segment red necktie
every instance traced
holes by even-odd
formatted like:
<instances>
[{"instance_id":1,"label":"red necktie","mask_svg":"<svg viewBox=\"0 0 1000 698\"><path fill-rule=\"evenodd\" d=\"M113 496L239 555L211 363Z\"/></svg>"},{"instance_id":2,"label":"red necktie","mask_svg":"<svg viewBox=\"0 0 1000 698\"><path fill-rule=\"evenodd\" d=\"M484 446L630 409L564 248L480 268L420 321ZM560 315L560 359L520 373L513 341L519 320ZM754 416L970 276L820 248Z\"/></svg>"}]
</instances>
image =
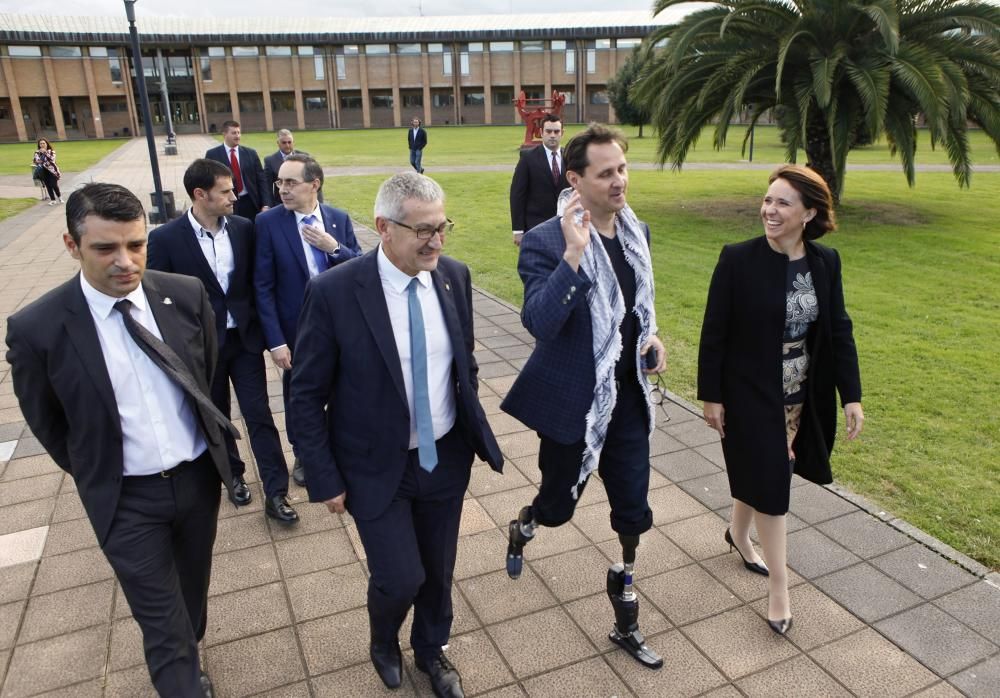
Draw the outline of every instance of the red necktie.
<instances>
[{"instance_id":1,"label":"red necktie","mask_svg":"<svg viewBox=\"0 0 1000 698\"><path fill-rule=\"evenodd\" d=\"M236 154L236 148L233 148L230 152L230 164L233 175L235 193L238 195L243 191L243 184L242 177L237 155Z\"/></svg>"},{"instance_id":2,"label":"red necktie","mask_svg":"<svg viewBox=\"0 0 1000 698\"><path fill-rule=\"evenodd\" d=\"M559 183L560 175L560 171L556 154L553 150L552 155L552 172L554 184L558 187Z\"/></svg>"}]
</instances>

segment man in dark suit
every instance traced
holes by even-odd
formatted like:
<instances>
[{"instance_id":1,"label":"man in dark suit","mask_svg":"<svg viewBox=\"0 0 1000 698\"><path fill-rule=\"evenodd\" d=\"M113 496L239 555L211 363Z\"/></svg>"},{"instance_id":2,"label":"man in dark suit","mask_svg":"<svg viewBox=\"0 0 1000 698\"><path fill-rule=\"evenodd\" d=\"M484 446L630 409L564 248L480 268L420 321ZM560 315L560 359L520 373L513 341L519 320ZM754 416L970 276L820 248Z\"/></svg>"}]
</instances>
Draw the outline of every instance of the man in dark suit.
<instances>
[{"instance_id":1,"label":"man in dark suit","mask_svg":"<svg viewBox=\"0 0 1000 698\"><path fill-rule=\"evenodd\" d=\"M291 131L287 129L280 129L277 133L277 139L278 151L264 158L264 169L268 182L268 191L273 201L277 201L277 193L274 187L281 166L289 155L296 154L309 155L309 153L294 148L294 137ZM323 203L323 194L321 189L317 194L319 203Z\"/></svg>"},{"instance_id":2,"label":"man in dark suit","mask_svg":"<svg viewBox=\"0 0 1000 698\"><path fill-rule=\"evenodd\" d=\"M371 634L370 657L379 676L390 689L401 685L401 660L398 631L412 605L414 612L411 640L417 669L429 674L435 696L463 697L460 676L441 651L448 641L452 619L451 586L463 500L475 453L499 472L504 462L477 396L478 368L475 360L470 275L466 266L440 254L451 223L445 216L443 191L435 182L414 172L394 176L382 184L375 203L376 226L382 242L377 250L310 281L303 306L292 383L291 420L297 424L297 441L307 472L310 501L324 502L331 512L351 511L364 547L370 572L368 607Z\"/></svg>"},{"instance_id":3,"label":"man in dark suit","mask_svg":"<svg viewBox=\"0 0 1000 698\"><path fill-rule=\"evenodd\" d=\"M206 151L205 158L215 160L227 166L232 172L237 201L234 206L234 213L254 221L259 212L267 210L272 203L271 185L268 180L256 151L250 148L240 145L241 131L239 122L228 120L222 124L224 143Z\"/></svg>"},{"instance_id":4,"label":"man in dark suit","mask_svg":"<svg viewBox=\"0 0 1000 698\"><path fill-rule=\"evenodd\" d=\"M302 487L305 483L305 475L298 457L295 422L287 418L290 380L297 326L307 281L318 274L362 254L347 212L317 202L317 195L323 184L323 171L317 162L308 156L292 154L280 167L277 185L282 204L260 216L256 222L257 250L254 281L257 294L257 308L263 328L266 346L275 365L282 370L283 394L286 417L286 433L296 458L292 478Z\"/></svg>"},{"instance_id":5,"label":"man in dark suit","mask_svg":"<svg viewBox=\"0 0 1000 698\"><path fill-rule=\"evenodd\" d=\"M252 281L254 249L253 224L245 218L231 215L235 198L231 172L223 164L207 159L198 159L184 173L184 186L193 204L186 215L157 228L150 235L147 266L152 269L198 277L206 288L215 314L219 353L212 389L212 401L228 418L231 404L230 381L235 390L261 477L265 495L265 515L284 523L295 523L299 517L287 501L288 471L279 436L269 408L263 352L264 342L255 307L255 294ZM238 506L250 504L251 494L244 477L246 466L240 456L234 439L226 437L232 475L232 502Z\"/></svg>"},{"instance_id":6,"label":"man in dark suit","mask_svg":"<svg viewBox=\"0 0 1000 698\"><path fill-rule=\"evenodd\" d=\"M408 143L410 154L410 162L415 171L422 174L425 171L422 167L422 152L428 142L426 130L422 126L420 118L414 117L411 122L411 126L408 132Z\"/></svg>"},{"instance_id":7,"label":"man in dark suit","mask_svg":"<svg viewBox=\"0 0 1000 698\"><path fill-rule=\"evenodd\" d=\"M568 186L560 143L563 132L562 122L558 116L547 114L542 124L542 144L522 153L515 170L510 189L510 205L514 245L519 245L525 232L556 215L556 204L559 193Z\"/></svg>"},{"instance_id":8,"label":"man in dark suit","mask_svg":"<svg viewBox=\"0 0 1000 698\"><path fill-rule=\"evenodd\" d=\"M66 207L68 231L63 237L68 253L79 262L82 272L10 317L6 339L15 392L27 424L58 466L72 476L99 543L114 570L142 634L147 666L154 686L161 696L211 696L211 683L200 669L198 647L206 629L208 588L222 482L229 486L233 480L220 427L233 428L207 398L216 355L215 319L206 292L197 279L146 270L146 232L143 207L133 194L117 184L86 184L69 197Z\"/></svg>"},{"instance_id":9,"label":"man in dark suit","mask_svg":"<svg viewBox=\"0 0 1000 698\"><path fill-rule=\"evenodd\" d=\"M591 473L598 469L611 506L611 525L622 545L624 562L609 569L607 590L615 613L615 624L609 637L646 666L659 669L663 660L647 647L638 627L638 601L631 584L639 536L653 525L647 497L649 480L649 438L654 426L654 413L645 376L665 369L665 350L656 333L652 270L647 227L635 217L625 200L628 181L625 138L619 132L595 124L572 138L565 150L567 178L574 191L560 215L533 229L521 242L518 269L524 285L523 324L536 339L536 347L500 407L540 434L539 466L542 478L538 494L508 526L507 574L515 580L521 575L524 547L534 537L539 526L555 527L569 521Z\"/></svg>"}]
</instances>

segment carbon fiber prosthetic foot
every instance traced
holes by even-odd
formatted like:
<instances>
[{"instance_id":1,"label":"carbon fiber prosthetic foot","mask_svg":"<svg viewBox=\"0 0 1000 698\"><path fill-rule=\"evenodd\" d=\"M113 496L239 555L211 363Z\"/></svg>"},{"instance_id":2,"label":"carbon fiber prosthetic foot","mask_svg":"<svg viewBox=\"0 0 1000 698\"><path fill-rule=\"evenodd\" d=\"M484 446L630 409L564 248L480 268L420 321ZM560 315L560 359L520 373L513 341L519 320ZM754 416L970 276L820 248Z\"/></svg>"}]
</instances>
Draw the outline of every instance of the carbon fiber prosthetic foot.
<instances>
[{"instance_id":1,"label":"carbon fiber prosthetic foot","mask_svg":"<svg viewBox=\"0 0 1000 698\"><path fill-rule=\"evenodd\" d=\"M624 563L615 564L609 568L607 576L607 593L615 613L615 623L609 635L610 640L621 647L643 665L653 669L660 669L663 664L663 659L645 643L645 639L638 627L638 617L639 613L638 598L633 588L633 575L636 549L639 542L639 536L625 536L620 534L619 539L622 545Z\"/></svg>"}]
</instances>

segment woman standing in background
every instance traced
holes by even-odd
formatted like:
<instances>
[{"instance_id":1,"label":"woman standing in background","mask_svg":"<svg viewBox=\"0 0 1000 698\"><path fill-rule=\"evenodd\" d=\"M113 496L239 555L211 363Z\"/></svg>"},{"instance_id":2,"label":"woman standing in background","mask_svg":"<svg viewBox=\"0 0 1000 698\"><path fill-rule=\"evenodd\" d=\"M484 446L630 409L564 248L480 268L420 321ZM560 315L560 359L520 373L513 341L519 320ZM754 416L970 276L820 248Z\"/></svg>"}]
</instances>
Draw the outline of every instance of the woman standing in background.
<instances>
[{"instance_id":1,"label":"woman standing in background","mask_svg":"<svg viewBox=\"0 0 1000 698\"><path fill-rule=\"evenodd\" d=\"M33 162L36 167L41 167L41 178L48 192L49 200L49 205L55 205L63 202L58 182L61 177L61 173L56 162L56 153L47 140L43 138L37 141L37 149L33 157Z\"/></svg>"}]
</instances>

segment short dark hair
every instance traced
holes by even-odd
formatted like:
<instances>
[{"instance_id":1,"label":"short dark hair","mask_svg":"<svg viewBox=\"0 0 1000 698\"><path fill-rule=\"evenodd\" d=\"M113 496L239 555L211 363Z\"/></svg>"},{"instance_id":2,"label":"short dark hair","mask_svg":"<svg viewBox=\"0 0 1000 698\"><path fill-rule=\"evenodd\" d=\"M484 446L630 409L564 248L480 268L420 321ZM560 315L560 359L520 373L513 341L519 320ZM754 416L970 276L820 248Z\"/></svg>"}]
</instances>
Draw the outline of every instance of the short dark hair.
<instances>
[{"instance_id":1,"label":"short dark hair","mask_svg":"<svg viewBox=\"0 0 1000 698\"><path fill-rule=\"evenodd\" d=\"M188 195L193 201L195 189L211 190L216 184L216 180L223 177L231 179L233 175L229 167L215 160L203 158L192 162L183 175L183 184Z\"/></svg>"},{"instance_id":2,"label":"short dark hair","mask_svg":"<svg viewBox=\"0 0 1000 698\"><path fill-rule=\"evenodd\" d=\"M561 116L551 113L547 113L542 120L542 124L547 123L554 122L562 124L562 120Z\"/></svg>"},{"instance_id":3,"label":"short dark hair","mask_svg":"<svg viewBox=\"0 0 1000 698\"><path fill-rule=\"evenodd\" d=\"M565 170L575 172L582 175L589 164L587 153L588 145L595 144L617 143L625 153L628 149L627 139L621 131L596 123L591 123L586 129L573 136L565 146L564 155Z\"/></svg>"},{"instance_id":4,"label":"short dark hair","mask_svg":"<svg viewBox=\"0 0 1000 698\"><path fill-rule=\"evenodd\" d=\"M285 158L285 162L300 162L304 164L303 177L303 181L310 182L316 180L320 181L320 188L322 188L324 181L324 174L322 168L314 158L308 155L301 153L294 153Z\"/></svg>"},{"instance_id":5,"label":"short dark hair","mask_svg":"<svg viewBox=\"0 0 1000 698\"><path fill-rule=\"evenodd\" d=\"M236 128L240 128L240 122L233 120L227 120L223 122L221 127L223 132L224 132L234 127Z\"/></svg>"},{"instance_id":6,"label":"short dark hair","mask_svg":"<svg viewBox=\"0 0 1000 698\"><path fill-rule=\"evenodd\" d=\"M69 233L76 244L80 244L83 224L87 216L92 215L108 220L126 223L145 219L145 213L141 202L131 191L120 185L111 183L88 183L71 193L66 202L66 219Z\"/></svg>"},{"instance_id":7,"label":"short dark hair","mask_svg":"<svg viewBox=\"0 0 1000 698\"><path fill-rule=\"evenodd\" d=\"M823 178L811 168L795 165L787 164L777 168L769 177L769 185L779 178L789 183L799 194L805 207L816 211L815 215L805 226L803 232L803 240L815 240L830 232L834 231L837 227L831 191Z\"/></svg>"}]
</instances>

